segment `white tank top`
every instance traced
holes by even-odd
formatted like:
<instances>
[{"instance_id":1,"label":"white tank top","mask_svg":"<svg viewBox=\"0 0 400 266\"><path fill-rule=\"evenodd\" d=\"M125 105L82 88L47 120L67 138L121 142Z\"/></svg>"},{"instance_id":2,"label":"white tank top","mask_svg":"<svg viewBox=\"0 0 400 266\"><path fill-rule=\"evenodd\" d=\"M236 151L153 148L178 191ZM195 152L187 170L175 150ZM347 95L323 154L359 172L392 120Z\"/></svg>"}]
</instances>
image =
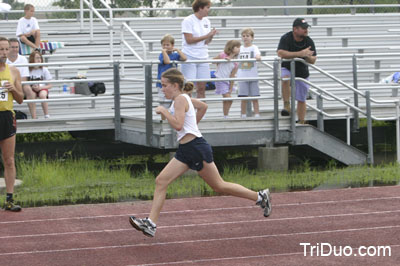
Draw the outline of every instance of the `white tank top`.
<instances>
[{"instance_id":1,"label":"white tank top","mask_svg":"<svg viewBox=\"0 0 400 266\"><path fill-rule=\"evenodd\" d=\"M184 124L182 129L179 131L177 131L177 139L178 141L182 139L185 135L190 133L191 134L195 135L197 137L202 137L202 135L198 128L196 120L196 113L194 107L190 98L187 94L184 93L180 95L182 95L185 97L189 105L189 109L188 110L185 114ZM169 111L173 116L175 111L174 106L175 101L173 101L169 109Z\"/></svg>"}]
</instances>

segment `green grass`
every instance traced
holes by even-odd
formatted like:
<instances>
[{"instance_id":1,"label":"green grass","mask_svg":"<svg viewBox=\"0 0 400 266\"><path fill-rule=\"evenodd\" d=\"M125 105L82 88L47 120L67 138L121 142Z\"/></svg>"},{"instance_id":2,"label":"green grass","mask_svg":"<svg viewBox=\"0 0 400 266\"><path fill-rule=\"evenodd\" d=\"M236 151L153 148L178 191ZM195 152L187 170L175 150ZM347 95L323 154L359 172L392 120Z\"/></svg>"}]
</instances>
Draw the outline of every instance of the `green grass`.
<instances>
[{"instance_id":1,"label":"green grass","mask_svg":"<svg viewBox=\"0 0 400 266\"><path fill-rule=\"evenodd\" d=\"M18 177L23 180L23 184L16 188L16 199L23 207L34 206L88 203L115 202L139 199L152 199L154 187L155 174L147 169L134 174L122 163L125 159L119 160L120 164L116 166L114 161L91 160L83 158L76 159L72 158L61 160L50 160L44 156L40 158L28 159L21 157L17 158L17 169ZM400 180L400 167L396 164L390 164L372 167L368 166L351 167L336 169L334 163L330 164L327 170L321 171L313 170L307 160L299 170L286 172L258 171L249 170L242 167L227 167L223 169L223 180L241 184L253 190L258 190L268 187L275 191L307 190L323 185L330 185L343 187L352 186L366 186L373 182L377 184L397 184ZM208 185L199 176L182 176L168 187L167 198L185 197L207 195L216 195Z\"/></svg>"},{"instance_id":2,"label":"green grass","mask_svg":"<svg viewBox=\"0 0 400 266\"><path fill-rule=\"evenodd\" d=\"M40 142L59 141L63 141L74 140L74 139L69 132L44 132L42 133L31 133L17 134L16 137L16 142L19 143L29 143Z\"/></svg>"}]
</instances>

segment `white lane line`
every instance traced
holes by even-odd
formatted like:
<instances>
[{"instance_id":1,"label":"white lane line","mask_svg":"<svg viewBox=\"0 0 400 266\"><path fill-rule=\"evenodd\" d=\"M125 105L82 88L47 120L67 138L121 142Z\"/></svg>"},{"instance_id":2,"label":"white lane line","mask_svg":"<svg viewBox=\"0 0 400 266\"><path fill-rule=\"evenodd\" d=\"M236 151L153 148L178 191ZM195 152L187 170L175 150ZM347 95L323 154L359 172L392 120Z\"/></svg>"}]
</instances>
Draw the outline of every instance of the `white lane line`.
<instances>
[{"instance_id":1,"label":"white lane line","mask_svg":"<svg viewBox=\"0 0 400 266\"><path fill-rule=\"evenodd\" d=\"M290 256L302 255L304 258L304 252L292 252L294 253L290 253L268 254L262 255L248 256L234 257L212 258L208 259L188 260L182 261L168 262L154 263L150 264L146 264L128 265L129 266L144 266L165 265L171 265L182 264L186 265L187 264L207 262L225 261L228 260L239 260L254 259L271 257ZM392 245L391 248L396 248L400 247L400 245ZM356 250L359 248L352 248L352 250ZM306 254L311 254L311 252L306 252ZM329 258L326 259L330 260Z\"/></svg>"},{"instance_id":2,"label":"white lane line","mask_svg":"<svg viewBox=\"0 0 400 266\"><path fill-rule=\"evenodd\" d=\"M291 256L299 255L303 255L304 257L304 252L295 252L293 253L286 253L274 254L258 255L252 256L232 257L219 258L207 259L187 260L183 261L167 262L156 263L150 264L143 264L127 265L130 266L146 266L165 265L169 265L184 264L184 265L196 263L213 262L221 261L234 260L256 259L258 259L270 257Z\"/></svg>"},{"instance_id":3,"label":"white lane line","mask_svg":"<svg viewBox=\"0 0 400 266\"><path fill-rule=\"evenodd\" d=\"M278 222L295 220L318 219L353 216L378 215L397 213L399 214L400 210L395 210L391 211L383 211L371 212L355 213L333 214L329 215L307 216L298 217L276 218L267 218L256 220L246 220L238 221L238 220L226 222L203 223L191 224L172 225L166 226L158 226L157 228L158 230L163 229L176 228L191 227L206 226L204 227L212 226L216 226L234 224L260 223L263 222ZM58 236L78 234L108 233L115 232L132 231L134 228L122 228L120 229L106 229L102 230L80 231L76 231L56 233L38 234L20 235L0 236L0 239L25 238L34 237L41 237Z\"/></svg>"},{"instance_id":4,"label":"white lane line","mask_svg":"<svg viewBox=\"0 0 400 266\"><path fill-rule=\"evenodd\" d=\"M150 213L142 213L134 214L131 213L127 214L105 215L74 217L55 218L41 219L26 220L14 221L0 221L0 224L10 224L25 223L46 222L55 221L76 220L91 219L120 217L133 215L138 216L147 215ZM400 195L399 197L391 197L373 198L363 199L341 200L336 201L332 200L328 201L310 202L303 202L283 204L273 204L274 209L281 207L295 206L308 205L333 204L352 203L357 202L370 201L391 200L395 200L400 199ZM180 213L201 212L231 210L246 209L259 208L259 206L243 206L239 207L231 207L217 208L199 209L195 209L172 211L164 211L160 214L176 214Z\"/></svg>"},{"instance_id":5,"label":"white lane line","mask_svg":"<svg viewBox=\"0 0 400 266\"><path fill-rule=\"evenodd\" d=\"M23 251L17 252L1 253L0 256L21 255L52 253L54 253L80 251L112 249L123 248L143 247L173 245L188 244L207 242L229 241L238 240L246 240L267 238L276 237L286 237L306 235L327 234L337 233L352 232L364 231L371 230L378 230L393 229L400 228L400 225L396 225L394 226L366 227L367 228L353 228L349 229L331 230L320 231L302 232L295 233L275 234L263 235L240 237L221 238L213 239L208 239L188 240L165 242L160 242L145 244L116 245L110 246L89 247L85 248L55 249L57 250L43 250Z\"/></svg>"}]
</instances>

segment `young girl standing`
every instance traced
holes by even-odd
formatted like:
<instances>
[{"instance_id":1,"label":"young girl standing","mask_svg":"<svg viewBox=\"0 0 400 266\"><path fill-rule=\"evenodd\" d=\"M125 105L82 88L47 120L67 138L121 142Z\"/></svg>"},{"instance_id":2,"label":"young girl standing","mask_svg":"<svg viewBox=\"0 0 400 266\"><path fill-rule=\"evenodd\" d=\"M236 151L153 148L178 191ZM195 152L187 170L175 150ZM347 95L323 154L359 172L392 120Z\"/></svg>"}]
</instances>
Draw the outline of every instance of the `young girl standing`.
<instances>
[{"instance_id":1,"label":"young girl standing","mask_svg":"<svg viewBox=\"0 0 400 266\"><path fill-rule=\"evenodd\" d=\"M230 60L236 58L240 51L240 47L241 45L240 41L234 40L230 40L225 44L224 52L213 58L214 59L223 59ZM238 64L231 62L224 63L217 63L217 70L215 74L216 78L234 78L237 72L238 68ZM231 97L231 94L234 89L234 81L216 81L215 84L216 88L215 93L221 95L225 98ZM230 108L232 104L232 101L223 101L223 110L224 118L228 118Z\"/></svg>"},{"instance_id":2,"label":"young girl standing","mask_svg":"<svg viewBox=\"0 0 400 266\"><path fill-rule=\"evenodd\" d=\"M164 115L170 124L177 132L177 137L179 145L174 158L170 161L156 178L156 185L150 214L148 218L141 219L133 216L129 217L129 221L134 228L142 232L147 236L154 237L156 230L156 225L162 208L165 201L168 185L176 179L190 168L197 171L204 180L214 191L248 199L253 201L264 209L264 216L269 217L271 210L270 193L268 189L263 190L257 193L237 184L226 182L222 179L214 162L211 146L205 140L199 130L197 125L204 115L207 109L207 104L196 99L191 99L185 92L193 89L194 86L192 82L184 83L184 78L182 73L175 69L170 69L163 73L161 79L162 88L166 98L173 101L168 111L164 106L159 106L155 109L156 113Z\"/></svg>"}]
</instances>

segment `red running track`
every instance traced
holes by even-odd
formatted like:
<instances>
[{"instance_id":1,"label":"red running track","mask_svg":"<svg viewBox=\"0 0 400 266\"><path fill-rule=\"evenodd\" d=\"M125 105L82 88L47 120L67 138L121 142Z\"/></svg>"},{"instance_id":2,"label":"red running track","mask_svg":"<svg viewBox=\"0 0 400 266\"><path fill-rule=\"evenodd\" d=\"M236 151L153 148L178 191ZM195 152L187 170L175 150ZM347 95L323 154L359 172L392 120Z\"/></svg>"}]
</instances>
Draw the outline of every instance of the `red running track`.
<instances>
[{"instance_id":1,"label":"red running track","mask_svg":"<svg viewBox=\"0 0 400 266\"><path fill-rule=\"evenodd\" d=\"M38 265L42 266L87 265L230 265L399 265L400 257L400 186L383 187L329 190L305 192L273 193L272 198L273 209L270 218L264 218L262 210L247 200L226 196L167 200L159 220L156 238L149 238L132 228L128 220L129 215L147 216L151 202L141 202L32 208L26 208L20 213L0 211L0 265L19 266ZM312 255L310 246L314 246Z\"/></svg>"}]
</instances>

